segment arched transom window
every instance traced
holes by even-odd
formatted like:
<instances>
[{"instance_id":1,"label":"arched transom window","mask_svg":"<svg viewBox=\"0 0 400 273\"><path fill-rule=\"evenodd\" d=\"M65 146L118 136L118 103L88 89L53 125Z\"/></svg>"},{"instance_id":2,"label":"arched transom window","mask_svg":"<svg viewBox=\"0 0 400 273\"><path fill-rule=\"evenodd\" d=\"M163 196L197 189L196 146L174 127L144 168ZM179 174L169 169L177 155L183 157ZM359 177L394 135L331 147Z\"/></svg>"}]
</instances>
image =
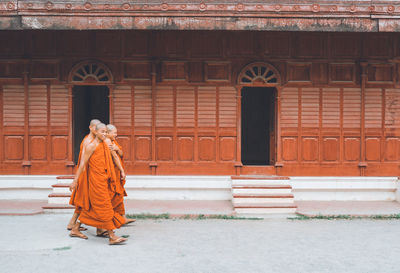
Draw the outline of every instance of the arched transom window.
<instances>
[{"instance_id":1,"label":"arched transom window","mask_svg":"<svg viewBox=\"0 0 400 273\"><path fill-rule=\"evenodd\" d=\"M249 85L255 84L262 85L275 86L281 84L280 76L278 72L274 67L269 64L265 63L251 63L244 68L240 73L238 79L238 84Z\"/></svg>"},{"instance_id":2,"label":"arched transom window","mask_svg":"<svg viewBox=\"0 0 400 273\"><path fill-rule=\"evenodd\" d=\"M72 70L70 76L70 82L77 83L100 83L104 84L108 83L112 83L113 80L111 72L108 67L101 63L93 61L88 61L77 64Z\"/></svg>"}]
</instances>

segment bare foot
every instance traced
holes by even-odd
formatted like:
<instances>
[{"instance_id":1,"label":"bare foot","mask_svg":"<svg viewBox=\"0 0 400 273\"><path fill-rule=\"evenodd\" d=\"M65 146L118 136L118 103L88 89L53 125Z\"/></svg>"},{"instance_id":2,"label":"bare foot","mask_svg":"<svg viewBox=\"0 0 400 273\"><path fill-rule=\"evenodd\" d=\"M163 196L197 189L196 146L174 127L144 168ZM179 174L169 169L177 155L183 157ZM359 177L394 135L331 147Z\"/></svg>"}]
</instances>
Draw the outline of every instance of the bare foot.
<instances>
[{"instance_id":1,"label":"bare foot","mask_svg":"<svg viewBox=\"0 0 400 273\"><path fill-rule=\"evenodd\" d=\"M114 237L109 239L109 245L117 245L125 243L127 240L126 238L118 237L119 236L114 236Z\"/></svg>"},{"instance_id":2,"label":"bare foot","mask_svg":"<svg viewBox=\"0 0 400 273\"><path fill-rule=\"evenodd\" d=\"M132 219L128 218L125 217L125 221L126 221L124 225L126 225L132 223L136 221L136 219Z\"/></svg>"},{"instance_id":3,"label":"bare foot","mask_svg":"<svg viewBox=\"0 0 400 273\"><path fill-rule=\"evenodd\" d=\"M70 237L74 237L84 239L88 239L88 237L81 232L80 229L80 224L79 222L74 225L74 226L71 230L69 235Z\"/></svg>"}]
</instances>

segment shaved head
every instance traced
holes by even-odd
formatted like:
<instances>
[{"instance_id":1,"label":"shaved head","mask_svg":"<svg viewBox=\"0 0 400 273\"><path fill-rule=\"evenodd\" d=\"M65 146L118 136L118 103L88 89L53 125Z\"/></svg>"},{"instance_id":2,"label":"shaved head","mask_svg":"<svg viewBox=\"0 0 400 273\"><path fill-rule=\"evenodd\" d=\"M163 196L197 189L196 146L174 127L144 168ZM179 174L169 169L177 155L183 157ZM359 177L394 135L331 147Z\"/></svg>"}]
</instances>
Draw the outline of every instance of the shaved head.
<instances>
[{"instance_id":1,"label":"shaved head","mask_svg":"<svg viewBox=\"0 0 400 273\"><path fill-rule=\"evenodd\" d=\"M101 123L101 121L97 119L93 119L90 121L90 125L88 126L95 126L100 123Z\"/></svg>"},{"instance_id":2,"label":"shaved head","mask_svg":"<svg viewBox=\"0 0 400 273\"><path fill-rule=\"evenodd\" d=\"M113 131L111 130L116 130L116 127L114 125L110 124L109 123L106 127L108 132Z\"/></svg>"},{"instance_id":3,"label":"shaved head","mask_svg":"<svg viewBox=\"0 0 400 273\"><path fill-rule=\"evenodd\" d=\"M106 125L102 123L98 123L96 126L96 131L98 131L100 129L105 128L106 130Z\"/></svg>"}]
</instances>

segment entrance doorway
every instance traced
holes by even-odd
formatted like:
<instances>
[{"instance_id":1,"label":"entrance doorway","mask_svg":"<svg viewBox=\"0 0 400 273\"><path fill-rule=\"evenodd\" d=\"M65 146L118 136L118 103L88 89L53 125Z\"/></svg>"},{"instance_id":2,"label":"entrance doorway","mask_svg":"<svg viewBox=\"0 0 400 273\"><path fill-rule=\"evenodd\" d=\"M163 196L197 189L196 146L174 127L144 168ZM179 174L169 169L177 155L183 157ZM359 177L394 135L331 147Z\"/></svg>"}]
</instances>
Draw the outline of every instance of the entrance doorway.
<instances>
[{"instance_id":1,"label":"entrance doorway","mask_svg":"<svg viewBox=\"0 0 400 273\"><path fill-rule=\"evenodd\" d=\"M77 164L80 148L80 144L83 139L89 132L89 124L91 119L98 119L107 125L109 122L109 90L107 86L73 86L73 132L74 162Z\"/></svg>"},{"instance_id":2,"label":"entrance doorway","mask_svg":"<svg viewBox=\"0 0 400 273\"><path fill-rule=\"evenodd\" d=\"M275 99L275 88L267 87L242 87L241 122L241 156L243 165L256 165L263 166L273 164L274 156L274 133L275 107L274 103Z\"/></svg>"}]
</instances>

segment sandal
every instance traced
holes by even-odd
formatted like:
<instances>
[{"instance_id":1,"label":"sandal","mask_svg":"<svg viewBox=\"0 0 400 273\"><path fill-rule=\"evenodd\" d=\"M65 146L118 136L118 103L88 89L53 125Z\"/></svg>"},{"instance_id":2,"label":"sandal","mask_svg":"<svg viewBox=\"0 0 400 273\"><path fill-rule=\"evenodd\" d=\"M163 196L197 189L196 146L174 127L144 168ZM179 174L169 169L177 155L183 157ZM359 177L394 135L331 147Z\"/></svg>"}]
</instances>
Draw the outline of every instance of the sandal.
<instances>
[{"instance_id":1,"label":"sandal","mask_svg":"<svg viewBox=\"0 0 400 273\"><path fill-rule=\"evenodd\" d=\"M115 240L111 240L110 238L109 242L109 245L120 245L126 242L128 240L125 238L119 237L119 238Z\"/></svg>"},{"instance_id":2,"label":"sandal","mask_svg":"<svg viewBox=\"0 0 400 273\"><path fill-rule=\"evenodd\" d=\"M96 236L98 237L109 238L109 235L107 230L104 231L100 233L97 233Z\"/></svg>"},{"instance_id":3,"label":"sandal","mask_svg":"<svg viewBox=\"0 0 400 273\"><path fill-rule=\"evenodd\" d=\"M88 229L84 227L80 227L79 230L80 231L85 231ZM71 231L72 229L73 228L68 228L67 226L67 230Z\"/></svg>"},{"instance_id":4,"label":"sandal","mask_svg":"<svg viewBox=\"0 0 400 273\"><path fill-rule=\"evenodd\" d=\"M74 234L76 233L70 233L69 236L74 238L78 238L85 239L85 240L89 238L88 237L82 233Z\"/></svg>"}]
</instances>

